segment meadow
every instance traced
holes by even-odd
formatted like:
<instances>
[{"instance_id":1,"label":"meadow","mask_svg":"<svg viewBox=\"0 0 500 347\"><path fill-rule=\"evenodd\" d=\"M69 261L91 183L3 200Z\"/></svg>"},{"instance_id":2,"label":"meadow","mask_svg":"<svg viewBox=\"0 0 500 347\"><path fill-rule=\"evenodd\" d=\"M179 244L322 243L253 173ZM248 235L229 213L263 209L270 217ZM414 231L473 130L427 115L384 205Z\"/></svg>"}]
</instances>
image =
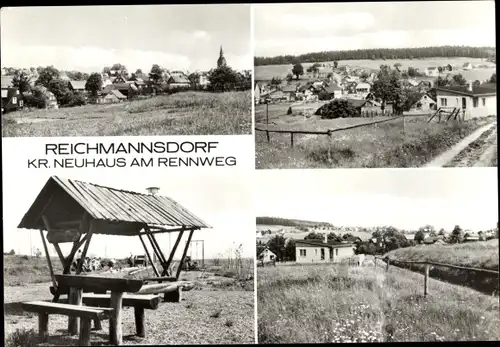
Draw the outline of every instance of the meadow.
<instances>
[{"instance_id":1,"label":"meadow","mask_svg":"<svg viewBox=\"0 0 500 347\"><path fill-rule=\"evenodd\" d=\"M438 281L431 278L429 284L430 294L423 298L423 275L395 267L386 272L383 267L351 267L339 265L322 265L265 267L258 270L258 342L262 344L277 343L409 342L462 341L492 341L500 339L500 323L498 298L481 294L471 289Z\"/></svg>"},{"instance_id":2,"label":"meadow","mask_svg":"<svg viewBox=\"0 0 500 347\"><path fill-rule=\"evenodd\" d=\"M183 92L116 104L85 105L80 107L64 108L53 110L25 110L6 114L2 116L2 136L7 137L41 137L64 136L114 136L183 135L228 135L251 134L252 115L251 91L239 92L212 93L198 92Z\"/></svg>"},{"instance_id":3,"label":"meadow","mask_svg":"<svg viewBox=\"0 0 500 347\"><path fill-rule=\"evenodd\" d=\"M381 65L387 65L392 66L397 63L401 63L401 68L406 70L410 66L423 71L426 67L452 65L453 69L452 73L461 73L466 79L483 81L490 78L492 74L496 72L495 64L489 63L479 58L468 58L464 57L446 58L435 58L422 59L372 60L352 60L338 61L339 66L343 66L347 65L353 68L364 68L369 70L378 71ZM275 77L279 77L284 78L292 70L292 64L288 65L271 65L255 66L255 81L268 81ZM465 62L470 62L473 64L487 64L489 68L475 68L471 70L463 70L462 67ZM304 71L314 63L303 63ZM334 63L332 62L320 62L320 64L327 63Z\"/></svg>"},{"instance_id":4,"label":"meadow","mask_svg":"<svg viewBox=\"0 0 500 347\"><path fill-rule=\"evenodd\" d=\"M391 260L402 261L412 261L419 262L426 261L434 263L445 264L473 268L485 269L499 271L499 252L498 239L493 239L488 241L474 242L458 244L442 245L427 245L404 248L397 249L386 254ZM430 276L452 283L459 284L490 294L499 290L498 275L466 270L455 269L437 266L433 266L430 270ZM401 264L395 263L395 265L418 272L424 272L424 266L417 264Z\"/></svg>"},{"instance_id":5,"label":"meadow","mask_svg":"<svg viewBox=\"0 0 500 347\"><path fill-rule=\"evenodd\" d=\"M276 133L270 133L270 142L267 141L265 132L256 131L256 169L297 168L328 168L341 167L345 168L420 167L456 144L462 139L480 127L491 122L495 121L495 117L491 117L460 122L451 121L447 123L427 122L427 117L417 116L406 116L403 124L402 118L391 121L333 133L332 136L318 135L294 135L294 147L291 147L290 134ZM381 117L322 120L316 115L309 118L295 116L296 121L287 121L294 116L284 116L275 121L268 127L272 130L275 125L280 129L297 130L323 130L332 129L385 119Z\"/></svg>"}]
</instances>

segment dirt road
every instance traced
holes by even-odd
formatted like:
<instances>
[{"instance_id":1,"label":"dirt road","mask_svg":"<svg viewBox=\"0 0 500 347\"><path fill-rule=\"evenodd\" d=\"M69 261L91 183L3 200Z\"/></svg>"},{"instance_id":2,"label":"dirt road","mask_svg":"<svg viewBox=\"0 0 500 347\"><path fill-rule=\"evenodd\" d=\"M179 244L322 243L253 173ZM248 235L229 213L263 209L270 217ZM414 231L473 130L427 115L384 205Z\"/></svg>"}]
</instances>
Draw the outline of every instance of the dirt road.
<instances>
[{"instance_id":1,"label":"dirt road","mask_svg":"<svg viewBox=\"0 0 500 347\"><path fill-rule=\"evenodd\" d=\"M485 152L483 147L472 150L462 153L465 150L475 141L479 139L485 132L496 126L496 122L493 122L478 129L468 136L463 139L450 149L446 151L425 165L426 168L434 167L455 166L473 166L477 163L482 161L477 154ZM464 155L456 160L456 159L459 154ZM494 131L495 138L496 139L496 131ZM496 150L496 140L495 141L495 152ZM489 148L492 143L488 143ZM491 152L487 155L491 157ZM477 158L474 160L470 160L475 157ZM483 166L492 166L487 164Z\"/></svg>"}]
</instances>

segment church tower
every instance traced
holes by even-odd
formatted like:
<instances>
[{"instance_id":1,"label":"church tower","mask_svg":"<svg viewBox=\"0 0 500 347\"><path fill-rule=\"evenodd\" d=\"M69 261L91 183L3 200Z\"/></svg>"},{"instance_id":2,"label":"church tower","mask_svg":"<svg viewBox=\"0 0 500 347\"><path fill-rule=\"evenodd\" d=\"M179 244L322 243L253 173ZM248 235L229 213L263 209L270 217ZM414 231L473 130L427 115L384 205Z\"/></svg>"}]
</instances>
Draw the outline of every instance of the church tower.
<instances>
[{"instance_id":1,"label":"church tower","mask_svg":"<svg viewBox=\"0 0 500 347\"><path fill-rule=\"evenodd\" d=\"M221 45L220 51L220 55L217 61L217 67L226 66L226 60L223 54L223 50Z\"/></svg>"}]
</instances>

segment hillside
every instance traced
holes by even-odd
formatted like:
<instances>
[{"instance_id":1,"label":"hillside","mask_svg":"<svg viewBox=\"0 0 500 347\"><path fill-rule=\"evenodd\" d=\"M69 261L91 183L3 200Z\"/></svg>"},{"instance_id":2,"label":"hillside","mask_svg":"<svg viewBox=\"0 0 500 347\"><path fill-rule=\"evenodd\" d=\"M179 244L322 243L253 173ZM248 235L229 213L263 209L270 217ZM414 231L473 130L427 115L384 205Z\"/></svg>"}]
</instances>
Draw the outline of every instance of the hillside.
<instances>
[{"instance_id":1,"label":"hillside","mask_svg":"<svg viewBox=\"0 0 500 347\"><path fill-rule=\"evenodd\" d=\"M493 240L459 244L445 245L424 245L397 249L386 254L391 260L402 261L428 261L434 263L445 264L498 271L499 267L499 250L498 239L491 239ZM430 270L430 276L444 281L469 287L488 294L499 291L498 275L476 271L455 269L438 266L432 266ZM395 263L395 265L400 267L405 268L418 272L424 272L424 265Z\"/></svg>"},{"instance_id":2,"label":"hillside","mask_svg":"<svg viewBox=\"0 0 500 347\"><path fill-rule=\"evenodd\" d=\"M310 221L297 219L291 219L275 217L256 217L256 224L269 225L291 226L298 227L316 227L320 226L323 227L325 226L330 227L334 226L331 223L325 222Z\"/></svg>"},{"instance_id":3,"label":"hillside","mask_svg":"<svg viewBox=\"0 0 500 347\"><path fill-rule=\"evenodd\" d=\"M342 60L373 59L373 60L382 59L415 59L441 57L445 57L449 58L454 57L485 58L483 59L492 58L495 53L495 49L491 47L450 46L438 46L434 47L400 48L386 49L388 48L334 51L314 52L298 55L284 55L272 57L255 57L254 62L254 66L265 65L288 64L311 62L318 62Z\"/></svg>"}]
</instances>

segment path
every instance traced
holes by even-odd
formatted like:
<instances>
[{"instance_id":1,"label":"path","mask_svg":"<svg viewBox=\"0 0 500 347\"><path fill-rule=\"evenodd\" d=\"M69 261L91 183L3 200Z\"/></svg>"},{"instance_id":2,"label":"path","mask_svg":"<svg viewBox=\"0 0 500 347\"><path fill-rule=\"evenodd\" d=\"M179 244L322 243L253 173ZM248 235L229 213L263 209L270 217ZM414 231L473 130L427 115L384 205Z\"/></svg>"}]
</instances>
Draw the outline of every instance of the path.
<instances>
[{"instance_id":1,"label":"path","mask_svg":"<svg viewBox=\"0 0 500 347\"><path fill-rule=\"evenodd\" d=\"M488 130L492 127L496 125L496 121L492 123L484 126L478 129L463 139L458 143L450 149L446 151L422 167L428 168L433 167L443 167L448 163L464 149L471 143L480 137L484 132Z\"/></svg>"},{"instance_id":2,"label":"path","mask_svg":"<svg viewBox=\"0 0 500 347\"><path fill-rule=\"evenodd\" d=\"M496 163L495 158L497 155L497 133L493 132L490 137L492 137L492 142L480 157L478 161L475 163L474 167L491 167L494 162Z\"/></svg>"}]
</instances>

